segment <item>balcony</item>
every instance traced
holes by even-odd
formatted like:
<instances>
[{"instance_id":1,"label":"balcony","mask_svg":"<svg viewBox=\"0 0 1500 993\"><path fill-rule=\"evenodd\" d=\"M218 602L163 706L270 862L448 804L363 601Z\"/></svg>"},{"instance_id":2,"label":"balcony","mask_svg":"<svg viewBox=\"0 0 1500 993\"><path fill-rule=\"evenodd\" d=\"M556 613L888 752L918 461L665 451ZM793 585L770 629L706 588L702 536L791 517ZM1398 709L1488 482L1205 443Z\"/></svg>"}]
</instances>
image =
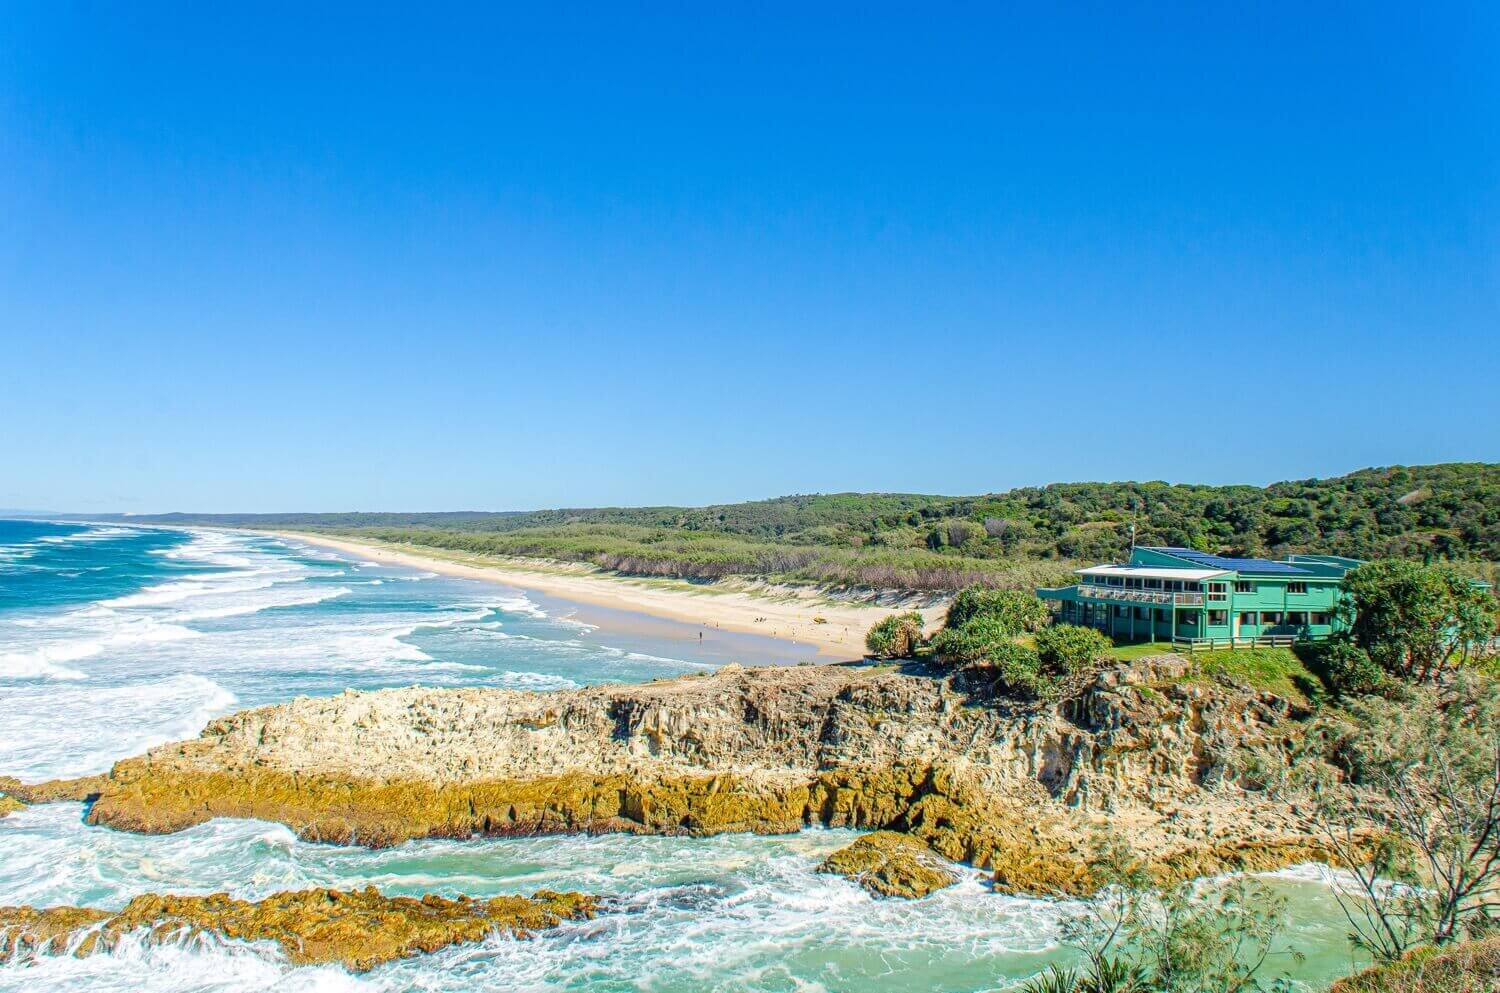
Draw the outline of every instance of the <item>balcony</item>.
<instances>
[{"instance_id":1,"label":"balcony","mask_svg":"<svg viewBox=\"0 0 1500 993\"><path fill-rule=\"evenodd\" d=\"M1181 607L1202 607L1205 602L1205 594L1201 592L1179 592L1157 591L1082 584L1077 587L1078 597L1087 599ZM1220 597L1210 597L1217 602Z\"/></svg>"}]
</instances>

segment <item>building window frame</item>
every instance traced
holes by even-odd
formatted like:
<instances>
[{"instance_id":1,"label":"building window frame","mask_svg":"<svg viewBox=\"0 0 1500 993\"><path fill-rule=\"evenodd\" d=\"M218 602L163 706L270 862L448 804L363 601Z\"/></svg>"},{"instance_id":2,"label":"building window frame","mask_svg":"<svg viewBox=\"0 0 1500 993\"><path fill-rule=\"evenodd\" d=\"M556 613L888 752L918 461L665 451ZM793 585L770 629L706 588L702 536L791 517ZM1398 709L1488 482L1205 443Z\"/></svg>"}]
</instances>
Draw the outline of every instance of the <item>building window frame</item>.
<instances>
[{"instance_id":1,"label":"building window frame","mask_svg":"<svg viewBox=\"0 0 1500 993\"><path fill-rule=\"evenodd\" d=\"M1286 588L1287 595L1306 595L1308 591L1308 584L1304 581L1288 581Z\"/></svg>"}]
</instances>

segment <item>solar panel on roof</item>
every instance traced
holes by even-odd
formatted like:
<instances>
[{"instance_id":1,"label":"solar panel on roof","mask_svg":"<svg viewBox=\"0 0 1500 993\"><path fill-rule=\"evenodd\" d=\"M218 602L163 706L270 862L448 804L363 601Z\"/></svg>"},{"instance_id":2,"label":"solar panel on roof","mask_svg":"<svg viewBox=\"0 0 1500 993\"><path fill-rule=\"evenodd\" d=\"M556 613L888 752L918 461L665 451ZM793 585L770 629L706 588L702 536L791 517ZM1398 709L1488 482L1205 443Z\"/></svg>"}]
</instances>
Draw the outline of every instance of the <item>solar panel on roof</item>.
<instances>
[{"instance_id":1,"label":"solar panel on roof","mask_svg":"<svg viewBox=\"0 0 1500 993\"><path fill-rule=\"evenodd\" d=\"M1308 574L1309 570L1300 568L1288 563L1262 559L1224 557L1198 551L1194 549L1171 547L1159 547L1152 550L1164 553L1211 568L1267 574Z\"/></svg>"}]
</instances>

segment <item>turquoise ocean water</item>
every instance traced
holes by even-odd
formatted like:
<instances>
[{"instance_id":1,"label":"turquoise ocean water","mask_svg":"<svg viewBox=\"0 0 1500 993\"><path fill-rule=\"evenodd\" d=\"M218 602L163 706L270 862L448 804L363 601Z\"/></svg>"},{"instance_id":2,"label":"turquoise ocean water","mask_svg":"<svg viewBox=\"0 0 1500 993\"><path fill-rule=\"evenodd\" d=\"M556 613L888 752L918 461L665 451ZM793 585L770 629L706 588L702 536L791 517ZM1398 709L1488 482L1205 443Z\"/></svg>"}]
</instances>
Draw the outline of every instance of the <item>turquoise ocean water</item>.
<instances>
[{"instance_id":1,"label":"turquoise ocean water","mask_svg":"<svg viewBox=\"0 0 1500 993\"><path fill-rule=\"evenodd\" d=\"M207 941L151 949L133 943L87 960L56 955L0 967L0 990L158 991L375 990L823 991L1004 990L1069 952L1058 944L1057 924L1068 905L995 895L976 872L952 889L918 902L875 901L850 882L813 872L820 859L855 836L847 831L808 831L785 837L728 836L709 839L602 837L416 842L380 852L303 843L280 824L223 819L165 838L138 836L85 826L80 803L37 806L0 820L0 904L119 906L141 892L227 892L250 899L298 886L376 886L389 893L491 894L574 888L615 897L602 917L526 942L498 939L352 975L337 967L292 968L271 948ZM354 687L474 685L543 690L699 672L735 659L749 664L785 664L810 659L811 650L774 641L688 626L584 607L504 587L369 563L284 540L237 533L0 520L0 772L31 780L96 772L155 743L195 735L210 718L245 707ZM1294 941L1309 957L1282 965L1314 989L1352 964L1324 872L1308 866L1274 878L1295 911Z\"/></svg>"}]
</instances>

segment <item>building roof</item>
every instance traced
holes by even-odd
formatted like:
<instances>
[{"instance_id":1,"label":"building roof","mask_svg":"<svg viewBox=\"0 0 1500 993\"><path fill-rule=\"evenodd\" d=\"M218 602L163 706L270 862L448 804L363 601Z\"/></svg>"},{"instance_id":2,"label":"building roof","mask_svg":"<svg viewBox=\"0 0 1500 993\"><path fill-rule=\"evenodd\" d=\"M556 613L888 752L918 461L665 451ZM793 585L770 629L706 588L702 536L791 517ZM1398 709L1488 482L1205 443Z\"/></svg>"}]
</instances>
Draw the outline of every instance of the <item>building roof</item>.
<instances>
[{"instance_id":1,"label":"building roof","mask_svg":"<svg viewBox=\"0 0 1500 993\"><path fill-rule=\"evenodd\" d=\"M1290 563L1263 559L1224 557L1198 551L1194 549L1174 547L1144 547L1149 551L1172 556L1203 567L1237 572L1243 574L1276 575L1316 575L1316 571L1299 567Z\"/></svg>"},{"instance_id":2,"label":"building roof","mask_svg":"<svg viewBox=\"0 0 1500 993\"><path fill-rule=\"evenodd\" d=\"M1182 567L1121 565L1101 565L1074 570L1076 574L1087 576L1113 576L1155 579L1165 579L1194 581L1209 579L1230 574L1225 570Z\"/></svg>"}]
</instances>

